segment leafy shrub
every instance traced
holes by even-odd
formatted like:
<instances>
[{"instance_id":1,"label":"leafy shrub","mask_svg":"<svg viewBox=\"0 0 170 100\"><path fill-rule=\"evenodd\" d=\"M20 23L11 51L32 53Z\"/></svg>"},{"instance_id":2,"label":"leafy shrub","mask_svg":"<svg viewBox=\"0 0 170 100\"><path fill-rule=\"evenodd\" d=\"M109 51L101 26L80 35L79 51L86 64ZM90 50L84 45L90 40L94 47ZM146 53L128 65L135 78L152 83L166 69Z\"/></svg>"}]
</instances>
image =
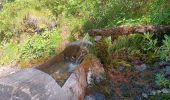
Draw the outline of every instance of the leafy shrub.
<instances>
[{"instance_id":1,"label":"leafy shrub","mask_svg":"<svg viewBox=\"0 0 170 100\"><path fill-rule=\"evenodd\" d=\"M151 4L150 5L150 14L149 12L151 19L151 23L157 25L164 24L168 24L166 25L170 24L170 4L169 0L153 0Z\"/></svg>"},{"instance_id":2,"label":"leafy shrub","mask_svg":"<svg viewBox=\"0 0 170 100\"><path fill-rule=\"evenodd\" d=\"M156 81L157 85L162 86L168 89L169 92L170 92L169 88L170 90L170 81L165 78L163 74L156 74ZM158 98L162 100L169 100L170 98L170 93L166 93L167 94L163 93L157 93L156 95L151 97L150 99L153 100L158 99Z\"/></svg>"},{"instance_id":3,"label":"leafy shrub","mask_svg":"<svg viewBox=\"0 0 170 100\"><path fill-rule=\"evenodd\" d=\"M162 86L163 86L170 89L170 81L165 78L163 74L156 74L156 81L157 85Z\"/></svg>"},{"instance_id":4,"label":"leafy shrub","mask_svg":"<svg viewBox=\"0 0 170 100\"><path fill-rule=\"evenodd\" d=\"M119 36L117 40L114 41L112 46L111 48L111 52L117 53L126 52L127 52L127 54L131 56L136 56L140 57L145 61L149 63L153 61L158 60L159 56L159 47L157 45L157 39L153 39L153 34L147 33L143 34L145 35L136 34L132 34L128 36Z\"/></svg>"},{"instance_id":5,"label":"leafy shrub","mask_svg":"<svg viewBox=\"0 0 170 100\"><path fill-rule=\"evenodd\" d=\"M160 55L161 60L168 60L170 52L170 36L165 35L164 37L165 39L163 41L163 45L161 46Z\"/></svg>"},{"instance_id":6,"label":"leafy shrub","mask_svg":"<svg viewBox=\"0 0 170 100\"><path fill-rule=\"evenodd\" d=\"M48 22L52 22L51 21L50 19L54 18L53 17L51 13L48 9L44 9L37 0L24 0L20 1L16 0L16 1L8 3L5 4L1 12L0 13L0 34L1 32L0 39L1 39L0 42L3 40L5 40L9 41L13 36L17 36L23 32L23 31L27 29L29 30L34 26L29 26L28 28L28 24L29 20L34 20L34 22L39 21L36 23L33 23L38 25L38 27L42 26L42 24L48 25L47 21ZM34 17L34 19L28 19L27 15Z\"/></svg>"},{"instance_id":7,"label":"leafy shrub","mask_svg":"<svg viewBox=\"0 0 170 100\"><path fill-rule=\"evenodd\" d=\"M59 33L55 30L54 30L50 32L45 32L41 35L37 35L37 34L32 37L26 41L23 45L23 46L20 50L20 60L24 60L29 61L38 59L43 58L49 57L50 56L54 54L55 52L55 48L56 48L58 43L60 42L61 38Z\"/></svg>"}]
</instances>

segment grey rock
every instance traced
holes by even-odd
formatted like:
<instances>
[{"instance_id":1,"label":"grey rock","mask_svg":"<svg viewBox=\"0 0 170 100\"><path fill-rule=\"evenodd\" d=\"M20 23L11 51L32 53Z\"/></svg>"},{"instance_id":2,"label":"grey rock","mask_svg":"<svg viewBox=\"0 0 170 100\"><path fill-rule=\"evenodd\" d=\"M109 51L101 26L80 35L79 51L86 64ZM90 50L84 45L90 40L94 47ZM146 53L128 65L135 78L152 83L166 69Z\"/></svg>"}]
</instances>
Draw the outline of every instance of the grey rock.
<instances>
[{"instance_id":1,"label":"grey rock","mask_svg":"<svg viewBox=\"0 0 170 100\"><path fill-rule=\"evenodd\" d=\"M136 96L135 95L134 100L143 100L141 96Z\"/></svg>"},{"instance_id":2,"label":"grey rock","mask_svg":"<svg viewBox=\"0 0 170 100\"><path fill-rule=\"evenodd\" d=\"M156 95L156 91L151 91L151 94L149 95Z\"/></svg>"},{"instance_id":3,"label":"grey rock","mask_svg":"<svg viewBox=\"0 0 170 100\"><path fill-rule=\"evenodd\" d=\"M106 79L105 74L105 72L102 64L101 64L99 60L95 60L94 59L93 64L89 69L89 70L87 74L87 80L88 84L92 84L90 85L100 83L102 81Z\"/></svg>"},{"instance_id":4,"label":"grey rock","mask_svg":"<svg viewBox=\"0 0 170 100\"><path fill-rule=\"evenodd\" d=\"M148 66L145 64L141 64L143 65L137 65L135 66L136 70L141 72L142 71L146 70Z\"/></svg>"},{"instance_id":5,"label":"grey rock","mask_svg":"<svg viewBox=\"0 0 170 100\"><path fill-rule=\"evenodd\" d=\"M95 93L95 100L105 100L105 96L103 94L99 93Z\"/></svg>"},{"instance_id":6,"label":"grey rock","mask_svg":"<svg viewBox=\"0 0 170 100\"><path fill-rule=\"evenodd\" d=\"M13 74L7 76L0 79L0 100L38 100L36 99L43 100L52 100L64 98L64 99L68 99L69 98L65 95L63 94L65 93L62 89L55 81L52 77L45 73L35 69L26 69Z\"/></svg>"},{"instance_id":7,"label":"grey rock","mask_svg":"<svg viewBox=\"0 0 170 100\"><path fill-rule=\"evenodd\" d=\"M123 66L119 66L118 70L121 72L123 72L125 69L125 67Z\"/></svg>"},{"instance_id":8,"label":"grey rock","mask_svg":"<svg viewBox=\"0 0 170 100\"><path fill-rule=\"evenodd\" d=\"M94 96L90 96L92 95L88 96L85 96L84 100L95 100Z\"/></svg>"},{"instance_id":9,"label":"grey rock","mask_svg":"<svg viewBox=\"0 0 170 100\"><path fill-rule=\"evenodd\" d=\"M95 40L98 41L102 39L102 36L95 36Z\"/></svg>"},{"instance_id":10,"label":"grey rock","mask_svg":"<svg viewBox=\"0 0 170 100\"><path fill-rule=\"evenodd\" d=\"M130 90L127 84L123 83L122 83L120 87L121 91L122 91L122 95L125 97L130 97Z\"/></svg>"},{"instance_id":11,"label":"grey rock","mask_svg":"<svg viewBox=\"0 0 170 100\"><path fill-rule=\"evenodd\" d=\"M170 66L166 66L165 71L165 75L170 75Z\"/></svg>"},{"instance_id":12,"label":"grey rock","mask_svg":"<svg viewBox=\"0 0 170 100\"><path fill-rule=\"evenodd\" d=\"M164 88L161 90L161 92L166 94L169 93L168 89Z\"/></svg>"},{"instance_id":13,"label":"grey rock","mask_svg":"<svg viewBox=\"0 0 170 100\"><path fill-rule=\"evenodd\" d=\"M71 46L75 45L79 46L83 48L89 48L93 46L92 42L85 40L79 40L72 42L67 45L67 46Z\"/></svg>"},{"instance_id":14,"label":"grey rock","mask_svg":"<svg viewBox=\"0 0 170 100\"><path fill-rule=\"evenodd\" d=\"M161 90L157 90L157 93L160 94L161 92Z\"/></svg>"},{"instance_id":15,"label":"grey rock","mask_svg":"<svg viewBox=\"0 0 170 100\"><path fill-rule=\"evenodd\" d=\"M146 93L142 93L142 95L144 98L148 98L148 95Z\"/></svg>"},{"instance_id":16,"label":"grey rock","mask_svg":"<svg viewBox=\"0 0 170 100\"><path fill-rule=\"evenodd\" d=\"M102 94L98 92L97 92L93 94L88 96L85 96L84 100L106 100L105 96Z\"/></svg>"}]
</instances>

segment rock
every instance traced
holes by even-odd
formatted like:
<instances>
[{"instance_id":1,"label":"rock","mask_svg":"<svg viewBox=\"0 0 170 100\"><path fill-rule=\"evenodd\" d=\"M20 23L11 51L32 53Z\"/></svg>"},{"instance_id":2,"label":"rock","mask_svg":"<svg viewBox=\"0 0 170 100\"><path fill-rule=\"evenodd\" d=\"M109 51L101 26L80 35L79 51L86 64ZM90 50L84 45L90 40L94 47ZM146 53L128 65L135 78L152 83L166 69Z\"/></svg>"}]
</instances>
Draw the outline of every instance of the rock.
<instances>
[{"instance_id":1,"label":"rock","mask_svg":"<svg viewBox=\"0 0 170 100\"><path fill-rule=\"evenodd\" d=\"M130 97L130 90L127 84L123 83L122 83L120 87L122 94L124 97Z\"/></svg>"},{"instance_id":2,"label":"rock","mask_svg":"<svg viewBox=\"0 0 170 100\"><path fill-rule=\"evenodd\" d=\"M148 95L146 93L142 93L142 95L144 98L148 98Z\"/></svg>"},{"instance_id":3,"label":"rock","mask_svg":"<svg viewBox=\"0 0 170 100\"><path fill-rule=\"evenodd\" d=\"M141 64L143 65L137 65L135 66L136 70L141 72L142 71L146 70L148 66L145 64Z\"/></svg>"},{"instance_id":4,"label":"rock","mask_svg":"<svg viewBox=\"0 0 170 100\"><path fill-rule=\"evenodd\" d=\"M103 94L99 93L95 93L95 100L105 100L105 96Z\"/></svg>"},{"instance_id":5,"label":"rock","mask_svg":"<svg viewBox=\"0 0 170 100\"><path fill-rule=\"evenodd\" d=\"M156 95L156 91L151 91L151 94L149 95Z\"/></svg>"},{"instance_id":6,"label":"rock","mask_svg":"<svg viewBox=\"0 0 170 100\"><path fill-rule=\"evenodd\" d=\"M163 67L161 68L168 66L170 66L170 60L166 61L163 61L159 62L158 66L159 64L159 67Z\"/></svg>"},{"instance_id":7,"label":"rock","mask_svg":"<svg viewBox=\"0 0 170 100\"><path fill-rule=\"evenodd\" d=\"M0 67L0 77L3 77L14 73L21 70L21 68L17 67L11 67L5 66L1 67L0 65L1 69Z\"/></svg>"},{"instance_id":8,"label":"rock","mask_svg":"<svg viewBox=\"0 0 170 100\"><path fill-rule=\"evenodd\" d=\"M85 96L84 100L106 100L105 96L102 94L98 92L97 92L93 94L88 96Z\"/></svg>"},{"instance_id":9,"label":"rock","mask_svg":"<svg viewBox=\"0 0 170 100\"><path fill-rule=\"evenodd\" d=\"M0 100L48 100L54 100L58 99L59 100L64 99L62 100L67 100L69 99L67 95L70 95L63 91L62 89L55 81L52 77L45 73L35 69L26 69L13 74L7 76L0 79Z\"/></svg>"},{"instance_id":10,"label":"rock","mask_svg":"<svg viewBox=\"0 0 170 100\"><path fill-rule=\"evenodd\" d=\"M123 72L125 69L125 67L123 66L119 66L118 70L121 72Z\"/></svg>"},{"instance_id":11,"label":"rock","mask_svg":"<svg viewBox=\"0 0 170 100\"><path fill-rule=\"evenodd\" d=\"M95 36L95 41L98 41L102 39L102 36Z\"/></svg>"},{"instance_id":12,"label":"rock","mask_svg":"<svg viewBox=\"0 0 170 100\"><path fill-rule=\"evenodd\" d=\"M161 92L166 94L170 92L165 88L161 90Z\"/></svg>"},{"instance_id":13,"label":"rock","mask_svg":"<svg viewBox=\"0 0 170 100\"><path fill-rule=\"evenodd\" d=\"M67 45L68 46L74 46L72 45L76 46L74 45L79 46L83 48L89 48L93 46L92 42L85 40L78 40L73 42L72 42Z\"/></svg>"},{"instance_id":14,"label":"rock","mask_svg":"<svg viewBox=\"0 0 170 100\"><path fill-rule=\"evenodd\" d=\"M120 100L122 99L118 96L113 95L112 98L112 100Z\"/></svg>"},{"instance_id":15,"label":"rock","mask_svg":"<svg viewBox=\"0 0 170 100\"><path fill-rule=\"evenodd\" d=\"M135 95L134 100L143 100L141 96L136 96Z\"/></svg>"},{"instance_id":16,"label":"rock","mask_svg":"<svg viewBox=\"0 0 170 100\"><path fill-rule=\"evenodd\" d=\"M98 59L93 59L92 58L93 62L91 66L90 68L89 66L89 70L87 74L87 80L88 84L95 84L99 83L104 80L105 80L105 72L103 66Z\"/></svg>"},{"instance_id":17,"label":"rock","mask_svg":"<svg viewBox=\"0 0 170 100\"><path fill-rule=\"evenodd\" d=\"M95 100L94 96L90 96L92 95L88 96L85 96L84 100Z\"/></svg>"},{"instance_id":18,"label":"rock","mask_svg":"<svg viewBox=\"0 0 170 100\"><path fill-rule=\"evenodd\" d=\"M165 76L170 75L170 66L166 66L165 71L165 75L167 75Z\"/></svg>"},{"instance_id":19,"label":"rock","mask_svg":"<svg viewBox=\"0 0 170 100\"><path fill-rule=\"evenodd\" d=\"M160 94L161 92L161 90L157 90L157 94Z\"/></svg>"}]
</instances>

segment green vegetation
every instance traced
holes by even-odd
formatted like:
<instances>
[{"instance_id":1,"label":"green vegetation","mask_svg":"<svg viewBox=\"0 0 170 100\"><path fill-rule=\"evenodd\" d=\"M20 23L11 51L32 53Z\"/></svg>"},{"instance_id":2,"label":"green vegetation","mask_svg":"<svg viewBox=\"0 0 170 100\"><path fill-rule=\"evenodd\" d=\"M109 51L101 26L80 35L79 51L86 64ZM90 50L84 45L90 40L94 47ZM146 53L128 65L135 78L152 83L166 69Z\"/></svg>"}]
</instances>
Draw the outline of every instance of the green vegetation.
<instances>
[{"instance_id":1,"label":"green vegetation","mask_svg":"<svg viewBox=\"0 0 170 100\"><path fill-rule=\"evenodd\" d=\"M18 51L18 49L12 52L16 51L16 54L24 52L24 55L30 56L33 51L30 51L32 46L35 46L36 51L42 52L37 54L38 58L46 51L47 55L49 54L45 49L43 52L42 48L46 46L46 42L50 40L42 39L44 34L50 34L53 29L58 30L59 35L60 33L66 35L66 37L60 37L72 41L76 40L82 37L89 29L98 28L113 27L123 25L133 26L134 25L141 25L152 24L157 25L170 23L169 17L170 13L170 8L169 4L167 0L150 0L146 1L140 0L135 1L133 0L107 0L103 1L97 0L88 0L84 1L80 0L27 0L11 0L13 1L8 1L4 4L1 12L0 13L0 33L1 51L5 54L5 47L10 48L7 44L17 45L12 47L18 48L24 44L27 45L31 42L31 46L23 46L27 49L23 49ZM169 51L168 36L165 36L165 40L163 40L163 45L160 47L158 47L158 40L154 38L147 37L148 33L143 36L131 35L127 37L123 36L119 37L112 46L110 44L109 48L112 48L111 52L117 52L123 50L123 49L130 53L130 55L134 55L138 54L143 56L144 59L148 58L147 61L150 62L150 60L161 58L163 60L167 58ZM34 53L31 58L35 58ZM11 41L16 42L11 44ZM38 44L32 44L36 42ZM140 45L136 45L137 42ZM57 24L57 29L55 28ZM12 58L8 56L9 59ZM24 58L23 56L19 58ZM41 42L38 40L42 40Z\"/></svg>"},{"instance_id":2,"label":"green vegetation","mask_svg":"<svg viewBox=\"0 0 170 100\"><path fill-rule=\"evenodd\" d=\"M7 65L12 63L16 63L23 67L27 67L39 64L46 60L50 57L60 52L57 48L64 48L64 43L69 41L73 41L84 38L90 29L110 28L120 26L129 26L156 25L170 25L170 0L3 0L2 5L0 5L0 55L0 65ZM160 38L155 35L160 33L146 33L144 34L131 34L127 36L118 36L111 44L111 38L103 38L97 42L92 38L89 39L93 42L94 46L90 51L91 55L94 55L98 57L104 65L104 66L108 68L113 66L124 66L129 68L134 67L131 62L140 62L151 65L156 62L165 61L169 61L170 47L170 36L166 35L162 35ZM156 79L160 85L169 88L169 82L162 75L157 75Z\"/></svg>"}]
</instances>

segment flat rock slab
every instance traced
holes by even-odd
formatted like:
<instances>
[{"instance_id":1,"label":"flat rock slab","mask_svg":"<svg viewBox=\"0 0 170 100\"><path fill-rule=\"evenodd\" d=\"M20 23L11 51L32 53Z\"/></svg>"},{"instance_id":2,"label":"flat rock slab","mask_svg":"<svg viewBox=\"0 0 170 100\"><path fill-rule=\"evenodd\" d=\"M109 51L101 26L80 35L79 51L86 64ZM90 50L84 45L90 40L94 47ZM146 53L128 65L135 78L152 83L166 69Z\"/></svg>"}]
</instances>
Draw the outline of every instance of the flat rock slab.
<instances>
[{"instance_id":1,"label":"flat rock slab","mask_svg":"<svg viewBox=\"0 0 170 100\"><path fill-rule=\"evenodd\" d=\"M3 66L1 67L0 65L0 77L3 77L14 73L21 70L21 68L15 67Z\"/></svg>"},{"instance_id":2,"label":"flat rock slab","mask_svg":"<svg viewBox=\"0 0 170 100\"><path fill-rule=\"evenodd\" d=\"M47 74L36 69L26 69L10 75L4 77L0 79L0 100L69 100L68 97L64 91L62 89L55 81L52 77Z\"/></svg>"}]
</instances>

